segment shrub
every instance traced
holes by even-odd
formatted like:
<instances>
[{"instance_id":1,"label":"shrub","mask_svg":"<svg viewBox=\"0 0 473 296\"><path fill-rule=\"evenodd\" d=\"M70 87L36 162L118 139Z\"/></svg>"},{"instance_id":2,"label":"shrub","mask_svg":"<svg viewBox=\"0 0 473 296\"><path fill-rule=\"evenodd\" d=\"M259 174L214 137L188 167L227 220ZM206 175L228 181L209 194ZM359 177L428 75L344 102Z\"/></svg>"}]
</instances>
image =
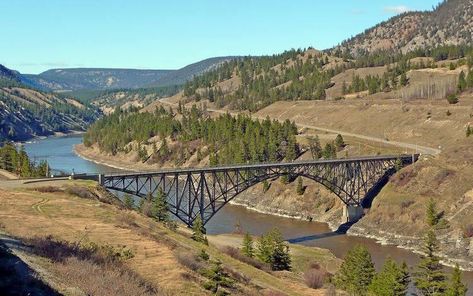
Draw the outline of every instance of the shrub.
<instances>
[{"instance_id":1,"label":"shrub","mask_svg":"<svg viewBox=\"0 0 473 296\"><path fill-rule=\"evenodd\" d=\"M463 227L463 234L464 238L472 238L473 236L473 224L468 224Z\"/></svg>"},{"instance_id":2,"label":"shrub","mask_svg":"<svg viewBox=\"0 0 473 296\"><path fill-rule=\"evenodd\" d=\"M235 259L252 266L258 269L268 272L271 270L269 264L266 264L256 259L248 257L241 253L239 249L229 246L227 246L222 249L222 253L223 252L228 255Z\"/></svg>"},{"instance_id":3,"label":"shrub","mask_svg":"<svg viewBox=\"0 0 473 296\"><path fill-rule=\"evenodd\" d=\"M447 100L449 104L457 104L459 100L458 99L457 95L455 94L451 94L447 96Z\"/></svg>"},{"instance_id":4,"label":"shrub","mask_svg":"<svg viewBox=\"0 0 473 296\"><path fill-rule=\"evenodd\" d=\"M45 193L49 193L60 192L64 191L61 188L53 186L42 186L44 187L39 187L32 189L38 192Z\"/></svg>"},{"instance_id":5,"label":"shrub","mask_svg":"<svg viewBox=\"0 0 473 296\"><path fill-rule=\"evenodd\" d=\"M131 213L123 212L116 216L117 217L117 221L119 225L119 226L126 227L133 227L137 226L135 219L135 216Z\"/></svg>"},{"instance_id":6,"label":"shrub","mask_svg":"<svg viewBox=\"0 0 473 296\"><path fill-rule=\"evenodd\" d=\"M314 289L318 289L322 287L323 287L325 280L326 276L326 272L325 271L320 269L311 268L304 272L304 280L307 286Z\"/></svg>"},{"instance_id":7,"label":"shrub","mask_svg":"<svg viewBox=\"0 0 473 296\"><path fill-rule=\"evenodd\" d=\"M98 197L89 190L87 188L75 186L71 186L66 189L66 192L71 195L74 195L81 198L88 199L95 199Z\"/></svg>"},{"instance_id":8,"label":"shrub","mask_svg":"<svg viewBox=\"0 0 473 296\"><path fill-rule=\"evenodd\" d=\"M196 256L193 254L181 252L179 252L176 257L178 262L183 266L190 269L191 270L196 272L206 267L204 263L198 260Z\"/></svg>"}]
</instances>

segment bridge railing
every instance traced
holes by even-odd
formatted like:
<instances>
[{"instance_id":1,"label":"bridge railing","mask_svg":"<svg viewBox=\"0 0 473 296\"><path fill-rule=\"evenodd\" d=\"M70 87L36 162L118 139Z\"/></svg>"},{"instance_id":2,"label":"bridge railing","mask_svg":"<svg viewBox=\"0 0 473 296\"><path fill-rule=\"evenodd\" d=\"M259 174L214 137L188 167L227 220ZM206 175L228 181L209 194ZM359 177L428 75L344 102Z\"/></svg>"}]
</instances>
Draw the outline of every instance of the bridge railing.
<instances>
[{"instance_id":1,"label":"bridge railing","mask_svg":"<svg viewBox=\"0 0 473 296\"><path fill-rule=\"evenodd\" d=\"M104 172L99 174L106 176L113 177L113 176L142 175L161 173L184 173L193 172L191 173L214 171L221 171L235 169L248 169L272 167L280 167L295 166L313 164L348 163L358 161L389 160L395 160L400 159L404 161L410 161L415 162L419 158L420 154L402 154L400 155L385 155L369 156L345 158L311 160L303 160L287 162L275 162L251 163L228 165L220 165L205 167L172 168L163 168L154 170L150 169L137 171L138 170L134 170L112 171L108 173Z\"/></svg>"}]
</instances>

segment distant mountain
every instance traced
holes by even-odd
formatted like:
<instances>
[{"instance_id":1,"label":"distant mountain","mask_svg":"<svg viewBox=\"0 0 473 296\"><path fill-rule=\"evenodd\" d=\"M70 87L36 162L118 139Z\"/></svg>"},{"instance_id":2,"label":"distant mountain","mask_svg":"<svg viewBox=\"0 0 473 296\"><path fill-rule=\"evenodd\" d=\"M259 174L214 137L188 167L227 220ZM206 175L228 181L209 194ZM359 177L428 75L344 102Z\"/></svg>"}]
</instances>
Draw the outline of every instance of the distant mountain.
<instances>
[{"instance_id":1,"label":"distant mountain","mask_svg":"<svg viewBox=\"0 0 473 296\"><path fill-rule=\"evenodd\" d=\"M0 79L9 79L15 81L20 82L20 80L19 73L4 66L0 64Z\"/></svg>"},{"instance_id":2,"label":"distant mountain","mask_svg":"<svg viewBox=\"0 0 473 296\"><path fill-rule=\"evenodd\" d=\"M238 58L234 56L228 56L224 57L216 57L203 60L189 65L182 68L169 73L148 86L159 87L175 85L181 85L190 80L195 76L198 76L204 73L215 69L222 64L227 61Z\"/></svg>"},{"instance_id":3,"label":"distant mountain","mask_svg":"<svg viewBox=\"0 0 473 296\"><path fill-rule=\"evenodd\" d=\"M0 65L0 142L6 140L20 141L27 140L36 136L46 136L51 135L55 132L68 132L74 130L83 130L98 118L100 114L96 109L86 106L71 98L56 94L44 92L31 88L22 82L29 80L23 77L19 72L12 70Z\"/></svg>"},{"instance_id":4,"label":"distant mountain","mask_svg":"<svg viewBox=\"0 0 473 296\"><path fill-rule=\"evenodd\" d=\"M354 37L343 42L329 51L339 56L343 53L355 57L378 51L391 51L405 53L420 48L435 47L441 45L450 45L471 44L473 40L473 1L469 0L447 0L438 5L434 10L423 12L410 12L399 15L377 25Z\"/></svg>"},{"instance_id":5,"label":"distant mountain","mask_svg":"<svg viewBox=\"0 0 473 296\"><path fill-rule=\"evenodd\" d=\"M139 88L152 83L170 73L174 70L148 70L126 69L85 68L76 68L74 69L53 69L43 72L38 75L24 75L28 78L45 88L56 91L68 91L88 89L89 90L101 90L123 88Z\"/></svg>"},{"instance_id":6,"label":"distant mountain","mask_svg":"<svg viewBox=\"0 0 473 296\"><path fill-rule=\"evenodd\" d=\"M132 89L178 85L181 85L195 76L216 68L220 64L233 58L234 57L217 57L207 59L187 66L177 70L149 70L127 69L86 68L58 69L54 69L48 70L37 75L27 74L22 76L22 80L28 85L38 88L61 92L66 91L93 90Z\"/></svg>"}]
</instances>

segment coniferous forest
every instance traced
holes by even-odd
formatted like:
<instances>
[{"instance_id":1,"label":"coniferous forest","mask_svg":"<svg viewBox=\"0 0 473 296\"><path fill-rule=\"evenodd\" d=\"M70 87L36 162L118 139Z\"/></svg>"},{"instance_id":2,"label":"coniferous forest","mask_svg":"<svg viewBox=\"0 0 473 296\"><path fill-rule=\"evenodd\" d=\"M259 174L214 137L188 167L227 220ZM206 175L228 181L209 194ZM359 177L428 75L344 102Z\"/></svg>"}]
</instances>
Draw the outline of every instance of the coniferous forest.
<instances>
[{"instance_id":1,"label":"coniferous forest","mask_svg":"<svg viewBox=\"0 0 473 296\"><path fill-rule=\"evenodd\" d=\"M114 154L121 152L127 153L136 149L143 161L152 158L160 160L168 160L173 159L177 165L180 160L184 161L194 154L201 159L208 156L211 165L234 163L251 163L284 160L292 161L298 157L299 147L296 141L297 128L293 122L287 121L283 123L268 119L260 122L245 115L234 117L228 114L213 118L205 116L205 111L194 107L189 110L182 110L176 114L161 107L152 113L140 113L133 109L126 111L117 110L112 115L102 118L90 127L84 138L85 146L97 145L104 152ZM147 140L157 135L162 142L159 148L154 145L153 152L149 153L141 146L148 144ZM177 142L181 144L171 151L168 146L168 142ZM132 142L138 144L134 146L129 144Z\"/></svg>"}]
</instances>

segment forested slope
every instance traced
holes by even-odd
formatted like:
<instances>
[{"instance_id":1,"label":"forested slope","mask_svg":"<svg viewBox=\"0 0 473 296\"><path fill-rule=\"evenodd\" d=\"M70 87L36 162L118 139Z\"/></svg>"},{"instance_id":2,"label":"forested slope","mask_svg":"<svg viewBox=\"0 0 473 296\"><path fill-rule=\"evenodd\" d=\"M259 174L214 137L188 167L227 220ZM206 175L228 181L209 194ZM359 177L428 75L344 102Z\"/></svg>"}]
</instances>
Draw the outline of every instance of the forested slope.
<instances>
[{"instance_id":1,"label":"forested slope","mask_svg":"<svg viewBox=\"0 0 473 296\"><path fill-rule=\"evenodd\" d=\"M83 130L100 116L99 112L95 109L82 104L71 98L66 97L29 88L23 84L18 76L6 75L0 76L0 141L8 140L19 141L27 140L35 136L44 136L51 135L55 132L68 132L74 130ZM15 72L10 70L2 72L10 74Z\"/></svg>"}]
</instances>

